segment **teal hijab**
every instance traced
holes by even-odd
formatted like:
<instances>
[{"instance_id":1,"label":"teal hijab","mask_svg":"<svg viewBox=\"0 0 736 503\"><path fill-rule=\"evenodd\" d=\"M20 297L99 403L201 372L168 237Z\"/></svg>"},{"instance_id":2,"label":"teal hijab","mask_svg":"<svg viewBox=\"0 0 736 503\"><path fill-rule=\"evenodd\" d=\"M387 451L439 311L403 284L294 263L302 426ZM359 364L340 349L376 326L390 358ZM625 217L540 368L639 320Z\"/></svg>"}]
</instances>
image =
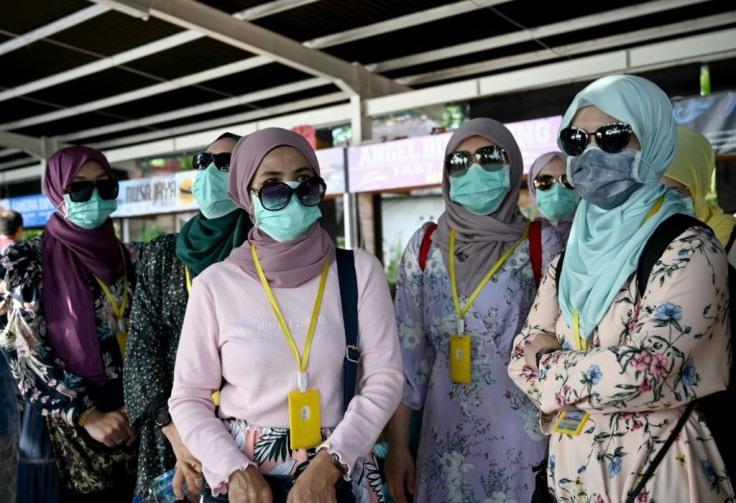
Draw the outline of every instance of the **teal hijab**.
<instances>
[{"instance_id":1,"label":"teal hijab","mask_svg":"<svg viewBox=\"0 0 736 503\"><path fill-rule=\"evenodd\" d=\"M176 248L177 257L189 268L192 279L210 265L225 260L234 248L239 247L247 238L248 233L252 226L248 213L239 208L223 216L208 220L201 212L189 220L183 227L177 237ZM224 133L214 141L224 138L229 138L237 142L241 137L231 133Z\"/></svg>"},{"instance_id":2,"label":"teal hijab","mask_svg":"<svg viewBox=\"0 0 736 503\"><path fill-rule=\"evenodd\" d=\"M574 217L559 286L559 304L568 327L573 327L574 312L579 313L579 333L582 340L589 340L621 288L636 270L640 254L649 237L661 222L676 212L693 215L692 205L673 191L669 191L659 180L674 157L677 146L677 133L670 100L660 88L650 81L633 75L614 75L598 79L577 94L562 119L560 130L570 125L577 111L586 106L592 105L609 115L631 126L641 145L641 160L632 177L642 184L622 205L606 211L582 199ZM660 197L664 200L659 210L647 219Z\"/></svg>"}]
</instances>

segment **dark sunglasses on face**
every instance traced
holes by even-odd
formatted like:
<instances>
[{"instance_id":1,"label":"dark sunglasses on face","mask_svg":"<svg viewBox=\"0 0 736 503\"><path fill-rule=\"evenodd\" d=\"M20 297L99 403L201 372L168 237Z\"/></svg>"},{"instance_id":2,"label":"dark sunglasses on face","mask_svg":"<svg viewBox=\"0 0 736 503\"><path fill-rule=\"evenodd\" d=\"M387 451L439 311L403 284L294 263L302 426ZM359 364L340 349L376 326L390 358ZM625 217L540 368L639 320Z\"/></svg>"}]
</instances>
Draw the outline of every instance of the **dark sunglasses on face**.
<instances>
[{"instance_id":1,"label":"dark sunglasses on face","mask_svg":"<svg viewBox=\"0 0 736 503\"><path fill-rule=\"evenodd\" d=\"M295 188L290 187L287 183L271 180L266 182L258 189L251 189L251 194L259 198L264 209L272 211L277 211L286 207L289 203L294 192L301 204L305 206L310 207L318 205L324 198L326 190L326 184L322 178L316 176L303 181Z\"/></svg>"},{"instance_id":2,"label":"dark sunglasses on face","mask_svg":"<svg viewBox=\"0 0 736 503\"><path fill-rule=\"evenodd\" d=\"M72 202L84 202L89 201L95 188L96 188L101 198L107 200L116 199L119 191L119 185L117 180L111 178L105 179L85 181L78 181L72 182L69 186L65 188L64 193L68 194Z\"/></svg>"},{"instance_id":3,"label":"dark sunglasses on face","mask_svg":"<svg viewBox=\"0 0 736 503\"><path fill-rule=\"evenodd\" d=\"M193 159L193 168L196 170L205 170L213 161L216 168L223 172L229 172L229 168L231 159L231 153L223 153L215 154L204 151L194 154Z\"/></svg>"},{"instance_id":4,"label":"dark sunglasses on face","mask_svg":"<svg viewBox=\"0 0 736 503\"><path fill-rule=\"evenodd\" d=\"M460 176L466 173L473 163L473 155L477 162L487 171L496 171L501 169L507 162L507 157L504 149L496 145L480 147L474 153L467 151L459 151L449 154L445 160L445 168L449 175L455 177Z\"/></svg>"},{"instance_id":5,"label":"dark sunglasses on face","mask_svg":"<svg viewBox=\"0 0 736 503\"><path fill-rule=\"evenodd\" d=\"M633 131L630 125L618 122L619 123L612 123L601 126L595 133L590 133L580 128L572 126L564 129L560 132L560 141L564 152L572 156L577 156L581 155L588 145L591 136L595 136L596 144L604 151L608 153L617 153L622 151L629 143Z\"/></svg>"},{"instance_id":6,"label":"dark sunglasses on face","mask_svg":"<svg viewBox=\"0 0 736 503\"><path fill-rule=\"evenodd\" d=\"M562 186L567 189L574 189L574 186L570 182L566 174L562 174L556 177L552 175L546 174L538 175L533 181L533 185L535 189L541 191L545 191L549 190L553 187L555 183L559 183Z\"/></svg>"}]
</instances>

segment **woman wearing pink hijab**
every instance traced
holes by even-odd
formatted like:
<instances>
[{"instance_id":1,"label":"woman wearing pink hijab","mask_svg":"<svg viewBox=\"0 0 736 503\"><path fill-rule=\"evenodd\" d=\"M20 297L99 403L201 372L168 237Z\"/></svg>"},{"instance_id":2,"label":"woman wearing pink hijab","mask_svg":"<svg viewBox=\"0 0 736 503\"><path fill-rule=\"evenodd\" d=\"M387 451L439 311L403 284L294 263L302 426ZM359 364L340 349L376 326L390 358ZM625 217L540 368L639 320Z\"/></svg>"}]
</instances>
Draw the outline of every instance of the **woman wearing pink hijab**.
<instances>
[{"instance_id":1,"label":"woman wearing pink hijab","mask_svg":"<svg viewBox=\"0 0 736 503\"><path fill-rule=\"evenodd\" d=\"M24 402L20 442L20 458L17 493L20 502L130 502L134 483L138 433L129 424L123 402L122 375L130 303L135 287L135 267L139 246L122 244L116 235L110 215L117 207L118 183L107 160L101 152L87 147L75 146L59 150L48 160L43 186L44 192L57 211L52 214L42 235L10 247L2 260L3 280L0 286L2 334L0 348L9 362ZM73 463L62 439L77 436L102 455L93 457L96 469L106 464L108 475L104 476Z\"/></svg>"},{"instance_id":2,"label":"woman wearing pink hijab","mask_svg":"<svg viewBox=\"0 0 736 503\"><path fill-rule=\"evenodd\" d=\"M358 390L343 415L343 364L346 346L334 243L318 222L325 186L314 151L304 138L288 129L267 128L239 140L232 154L229 198L249 213L255 225L244 244L234 250L225 261L212 265L195 278L186 311L176 361L170 411L185 444L202 465L205 481L204 500L258 503L276 501L381 501L381 479L369 451L398 404L403 376L391 298L384 272L377 258L362 250L354 250L358 292ZM281 482L291 487L288 496L277 494ZM216 410L210 395L220 389L219 406Z\"/></svg>"}]
</instances>

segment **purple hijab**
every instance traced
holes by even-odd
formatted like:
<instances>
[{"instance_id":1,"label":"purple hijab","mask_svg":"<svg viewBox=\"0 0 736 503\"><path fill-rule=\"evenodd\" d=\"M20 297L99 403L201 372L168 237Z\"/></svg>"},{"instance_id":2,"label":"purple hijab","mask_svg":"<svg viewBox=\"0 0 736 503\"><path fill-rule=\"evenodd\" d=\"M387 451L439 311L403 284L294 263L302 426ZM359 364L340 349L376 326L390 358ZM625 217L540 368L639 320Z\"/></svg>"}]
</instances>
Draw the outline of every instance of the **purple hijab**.
<instances>
[{"instance_id":1,"label":"purple hijab","mask_svg":"<svg viewBox=\"0 0 736 503\"><path fill-rule=\"evenodd\" d=\"M241 246L233 250L226 260L237 265L253 278L259 278L251 252L251 243L256 245L260 263L271 286L291 288L299 286L321 273L324 266L324 260L329 256L333 261L335 246L328 233L316 222L305 234L294 239L281 242L275 240L256 225L249 231L248 240ZM228 196L240 207L249 213L251 220L255 222L254 209L248 188L251 181L264 157L276 147L289 146L299 150L305 157L318 176L320 175L319 162L313 149L304 137L290 130L272 127L257 131L239 140L234 149L231 158Z\"/></svg>"},{"instance_id":2,"label":"purple hijab","mask_svg":"<svg viewBox=\"0 0 736 503\"><path fill-rule=\"evenodd\" d=\"M536 189L533 184L533 181L547 164L557 157L565 163L567 162L567 155L560 151L552 151L541 155L531 164L528 180L528 188L530 197L534 204L537 204ZM575 208L566 216L558 220L552 220L547 218L540 212L539 216L549 222L560 234L564 242L567 242L576 210Z\"/></svg>"},{"instance_id":3,"label":"purple hijab","mask_svg":"<svg viewBox=\"0 0 736 503\"><path fill-rule=\"evenodd\" d=\"M431 239L439 244L447 270L449 270L450 250L449 244L451 228L456 230L455 248L457 292L462 295L470 295L484 276L503 254L520 239L526 227L527 221L518 207L519 194L523 171L523 159L519 148L511 132L502 124L495 120L487 118L476 118L466 122L457 129L448 142L445 153L447 155L454 152L462 141L473 136L480 136L491 141L505 150L509 158L510 166L510 188L498 209L490 215L476 215L450 199L450 184L447 172L443 167L442 193L445 204L445 210L438 220L438 228Z\"/></svg>"},{"instance_id":4,"label":"purple hijab","mask_svg":"<svg viewBox=\"0 0 736 503\"><path fill-rule=\"evenodd\" d=\"M73 146L56 151L48 161L43 183L44 192L54 207L60 210L51 215L42 239L43 305L50 345L73 373L89 380L96 386L104 384L106 378L101 356L94 314L94 303L87 272L92 272L108 285L117 281L124 273L124 264L119 241L115 234L112 221L108 219L101 227L94 229L84 229L65 219L59 211L67 212L63 200L63 191L74 178L84 163L90 160L98 161L110 177L115 178L110 165L101 152L84 146Z\"/></svg>"}]
</instances>

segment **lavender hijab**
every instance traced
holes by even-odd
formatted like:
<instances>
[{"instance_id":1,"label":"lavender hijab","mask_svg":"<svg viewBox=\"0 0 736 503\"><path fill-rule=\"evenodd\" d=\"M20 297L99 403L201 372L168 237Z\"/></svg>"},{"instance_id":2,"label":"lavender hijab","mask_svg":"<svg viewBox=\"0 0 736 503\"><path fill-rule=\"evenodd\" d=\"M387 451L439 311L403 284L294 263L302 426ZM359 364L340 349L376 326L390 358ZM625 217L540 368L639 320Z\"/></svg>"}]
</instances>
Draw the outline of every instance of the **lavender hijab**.
<instances>
[{"instance_id":1,"label":"lavender hijab","mask_svg":"<svg viewBox=\"0 0 736 503\"><path fill-rule=\"evenodd\" d=\"M450 251L449 243L451 229L456 229L455 248L455 265L458 293L462 295L470 295L481 279L509 248L519 241L526 227L527 221L518 207L519 194L523 171L523 159L518 145L510 131L502 124L495 120L487 118L476 118L463 123L451 137L446 148L446 156L454 152L462 141L473 136L480 136L491 141L505 150L510 161L510 188L498 209L489 215L476 215L450 199L450 183L447 171L443 170L442 188L445 210L438 220L438 228L431 239L439 244L446 267L449 271Z\"/></svg>"},{"instance_id":2,"label":"lavender hijab","mask_svg":"<svg viewBox=\"0 0 736 503\"><path fill-rule=\"evenodd\" d=\"M43 293L43 306L50 345L73 373L87 379L96 387L104 384L106 377L102 361L94 313L94 305L88 272L93 273L107 284L113 284L124 274L125 266L120 244L110 218L99 228L85 229L65 219L66 209L63 202L63 192L86 162L92 160L99 162L106 173L113 179L114 175L107 160L101 152L84 146L73 146L56 151L48 161L43 183L44 192L54 207L60 210L51 215L42 239Z\"/></svg>"},{"instance_id":3,"label":"lavender hijab","mask_svg":"<svg viewBox=\"0 0 736 503\"><path fill-rule=\"evenodd\" d=\"M567 155L559 151L552 151L541 155L531 164L528 180L529 180L528 187L530 197L534 203L537 204L536 189L534 186L533 181L550 161L557 158L567 164ZM544 218L554 227L558 230L564 242L567 242L577 206L569 214L557 220L552 220L545 217L540 212L540 216Z\"/></svg>"},{"instance_id":4,"label":"lavender hijab","mask_svg":"<svg viewBox=\"0 0 736 503\"><path fill-rule=\"evenodd\" d=\"M320 175L319 165L315 152L305 138L290 130L272 127L257 131L239 140L234 149L231 158L228 196L240 207L249 213L250 217L256 224L249 232L248 239L243 245L233 250L226 260L239 266L245 273L254 278L259 278L251 252L251 243L256 245L260 263L271 286L290 288L297 287L321 273L325 260L328 256L334 261L335 247L329 235L317 222L304 234L292 240L278 242L258 227L254 213L254 208L249 190L250 183L264 157L273 149L284 146L295 148L301 152L313 169L316 175Z\"/></svg>"}]
</instances>

